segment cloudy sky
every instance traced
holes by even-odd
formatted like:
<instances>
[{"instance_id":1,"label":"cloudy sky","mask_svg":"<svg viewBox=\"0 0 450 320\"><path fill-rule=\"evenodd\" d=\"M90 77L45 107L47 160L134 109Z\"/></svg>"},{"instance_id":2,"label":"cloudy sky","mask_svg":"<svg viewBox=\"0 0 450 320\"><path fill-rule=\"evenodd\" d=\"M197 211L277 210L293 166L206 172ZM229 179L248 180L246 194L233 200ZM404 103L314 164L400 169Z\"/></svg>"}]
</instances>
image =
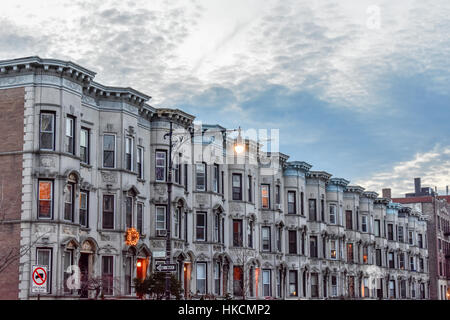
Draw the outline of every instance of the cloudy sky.
<instances>
[{"instance_id":1,"label":"cloudy sky","mask_svg":"<svg viewBox=\"0 0 450 320\"><path fill-rule=\"evenodd\" d=\"M444 191L450 180L450 0L417 1L345 0L334 1L266 0L153 0L147 1L121 0L83 1L79 0L15 1L3 0L0 15L0 60L34 55L70 60L97 72L96 81L107 85L130 86L152 96L151 104L156 107L179 107L205 122L231 127L280 129L280 151L289 154L292 160L305 161L313 165L312 170L323 170L381 193L381 187L392 187L394 196L413 190L413 178L420 175L424 184Z\"/></svg>"}]
</instances>

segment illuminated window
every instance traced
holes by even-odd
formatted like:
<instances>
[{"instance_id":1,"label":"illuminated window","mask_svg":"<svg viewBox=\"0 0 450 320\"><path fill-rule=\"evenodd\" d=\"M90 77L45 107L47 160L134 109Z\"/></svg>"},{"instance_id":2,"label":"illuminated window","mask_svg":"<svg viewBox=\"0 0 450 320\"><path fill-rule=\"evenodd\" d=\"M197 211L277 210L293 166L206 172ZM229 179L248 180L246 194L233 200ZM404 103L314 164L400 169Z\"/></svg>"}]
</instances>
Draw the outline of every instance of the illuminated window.
<instances>
[{"instance_id":1,"label":"illuminated window","mask_svg":"<svg viewBox=\"0 0 450 320\"><path fill-rule=\"evenodd\" d=\"M353 245L352 243L347 243L347 262L354 262Z\"/></svg>"},{"instance_id":2,"label":"illuminated window","mask_svg":"<svg viewBox=\"0 0 450 320\"><path fill-rule=\"evenodd\" d=\"M336 260L337 256L336 242L335 240L331 240L330 243L330 258L334 260Z\"/></svg>"},{"instance_id":3,"label":"illuminated window","mask_svg":"<svg viewBox=\"0 0 450 320\"><path fill-rule=\"evenodd\" d=\"M292 296L298 296L298 274L296 270L290 270L289 273L289 295Z\"/></svg>"},{"instance_id":4,"label":"illuminated window","mask_svg":"<svg viewBox=\"0 0 450 320\"><path fill-rule=\"evenodd\" d=\"M40 219L52 219L53 201L53 181L48 181L40 180L39 183L39 195L38 218Z\"/></svg>"},{"instance_id":5,"label":"illuminated window","mask_svg":"<svg viewBox=\"0 0 450 320\"><path fill-rule=\"evenodd\" d=\"M269 196L270 190L269 185L265 184L261 185L261 190L262 208L265 209L269 209L270 203L270 194Z\"/></svg>"},{"instance_id":6,"label":"illuminated window","mask_svg":"<svg viewBox=\"0 0 450 320\"><path fill-rule=\"evenodd\" d=\"M363 262L364 264L368 264L368 248L369 247L365 246L363 248Z\"/></svg>"}]
</instances>

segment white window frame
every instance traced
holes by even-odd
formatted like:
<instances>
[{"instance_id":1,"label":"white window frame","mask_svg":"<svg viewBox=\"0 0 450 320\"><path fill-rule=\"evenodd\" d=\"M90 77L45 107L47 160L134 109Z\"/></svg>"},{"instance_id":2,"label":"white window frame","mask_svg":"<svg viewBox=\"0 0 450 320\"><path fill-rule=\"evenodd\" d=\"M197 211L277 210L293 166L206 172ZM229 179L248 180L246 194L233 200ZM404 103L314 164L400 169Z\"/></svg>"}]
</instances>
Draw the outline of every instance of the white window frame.
<instances>
[{"instance_id":1,"label":"white window frame","mask_svg":"<svg viewBox=\"0 0 450 320\"><path fill-rule=\"evenodd\" d=\"M165 182L167 177L167 152L163 150L156 150L155 155L155 181L160 182ZM163 168L163 173L164 171L163 178L164 179L158 179L156 173L156 169L159 168ZM164 166L158 165L158 159L162 159L163 158L158 158L158 154L160 154L164 155Z\"/></svg>"},{"instance_id":2,"label":"white window frame","mask_svg":"<svg viewBox=\"0 0 450 320\"><path fill-rule=\"evenodd\" d=\"M144 162L145 164L144 157L144 148L139 146L137 148L137 164L140 163L140 172L136 172L138 173L138 178L140 179L144 179ZM139 166L137 165L137 169L139 170Z\"/></svg>"},{"instance_id":3,"label":"white window frame","mask_svg":"<svg viewBox=\"0 0 450 320\"><path fill-rule=\"evenodd\" d=\"M200 294L206 294L207 292L207 263L205 262L197 262L196 267L196 286L197 292L198 290ZM204 274L204 278L199 278L199 266L202 266L203 268ZM199 289L199 281L204 281L204 292L200 292Z\"/></svg>"},{"instance_id":4,"label":"white window frame","mask_svg":"<svg viewBox=\"0 0 450 320\"><path fill-rule=\"evenodd\" d=\"M39 247L41 248L36 248L36 261L37 265L43 265L47 266L47 276L46 283L47 281L46 291L45 293L49 294L51 293L52 285L52 271L53 255L53 251L51 248L47 248ZM44 264L43 262L39 260L39 253L40 251L44 251L49 252L49 263Z\"/></svg>"},{"instance_id":5,"label":"white window frame","mask_svg":"<svg viewBox=\"0 0 450 320\"><path fill-rule=\"evenodd\" d=\"M167 230L166 217L166 210L167 210L166 206L156 206L155 209L155 228L157 231L160 230ZM163 213L163 220L162 222L160 218L161 210L159 209L162 209ZM160 223L163 222L164 226L163 228L159 227L158 224L159 223Z\"/></svg>"},{"instance_id":6,"label":"white window frame","mask_svg":"<svg viewBox=\"0 0 450 320\"><path fill-rule=\"evenodd\" d=\"M133 171L134 167L134 159L133 155L134 145L134 141L133 137L127 136L125 138L125 148L124 157L125 163L124 167L126 170ZM130 154L130 168L127 167L127 155Z\"/></svg>"},{"instance_id":7,"label":"white window frame","mask_svg":"<svg viewBox=\"0 0 450 320\"><path fill-rule=\"evenodd\" d=\"M111 169L116 168L116 157L117 143L116 134L109 133L105 133L103 134L102 143L102 167L104 168ZM104 154L105 150L105 136L110 136L114 137L114 147L113 154L114 152L113 162L114 162L112 167L106 167L105 164ZM108 150L106 151L110 151L112 150Z\"/></svg>"},{"instance_id":8,"label":"white window frame","mask_svg":"<svg viewBox=\"0 0 450 320\"><path fill-rule=\"evenodd\" d=\"M39 149L42 150L54 151L55 149L55 135L56 129L55 131L56 120L55 122L56 115L54 112L46 111L42 111L39 115ZM49 148L43 148L41 144L41 133L51 133L52 135L52 148L48 149ZM51 115L52 119L52 131L43 131L42 128L42 116L45 115Z\"/></svg>"},{"instance_id":9,"label":"white window frame","mask_svg":"<svg viewBox=\"0 0 450 320\"><path fill-rule=\"evenodd\" d=\"M271 270L269 269L263 269L262 272L262 274L263 296L268 297L272 296L271 275ZM268 287L268 296L265 291L267 285ZM267 276L268 274L268 278L267 280Z\"/></svg>"},{"instance_id":10,"label":"white window frame","mask_svg":"<svg viewBox=\"0 0 450 320\"><path fill-rule=\"evenodd\" d=\"M195 168L195 185L196 191L206 191L207 187L207 168L206 163L196 163ZM202 174L202 172L198 170L200 169L198 168L202 168L203 172L203 179L204 182L202 187L200 189L199 186L199 174Z\"/></svg>"}]
</instances>

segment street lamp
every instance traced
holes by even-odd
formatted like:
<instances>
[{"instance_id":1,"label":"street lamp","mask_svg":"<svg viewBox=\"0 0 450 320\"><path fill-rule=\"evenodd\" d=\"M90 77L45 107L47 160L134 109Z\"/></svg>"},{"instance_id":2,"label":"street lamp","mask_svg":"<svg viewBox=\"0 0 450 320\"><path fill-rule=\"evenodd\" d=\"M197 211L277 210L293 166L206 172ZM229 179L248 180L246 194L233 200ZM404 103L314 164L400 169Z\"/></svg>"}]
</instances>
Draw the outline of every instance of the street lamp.
<instances>
[{"instance_id":1,"label":"street lamp","mask_svg":"<svg viewBox=\"0 0 450 320\"><path fill-rule=\"evenodd\" d=\"M173 164L172 159L173 139L173 123L171 119L170 121L169 132L164 135L164 139L169 138L169 156L168 179L167 183L168 187L168 199L166 215L166 258L165 262L167 266L171 261L171 206L172 184L173 186L172 178ZM238 136L234 145L234 151L238 154L244 153L245 147L242 141L241 132L240 126L238 129L228 129L217 131L211 131L208 133L214 133L219 132L221 133L238 131ZM170 285L171 273L166 271L165 284L165 292L166 300L170 300ZM181 143L188 141L188 139L184 141L182 137L179 141L181 145ZM193 136L193 132L191 132L191 140Z\"/></svg>"}]
</instances>

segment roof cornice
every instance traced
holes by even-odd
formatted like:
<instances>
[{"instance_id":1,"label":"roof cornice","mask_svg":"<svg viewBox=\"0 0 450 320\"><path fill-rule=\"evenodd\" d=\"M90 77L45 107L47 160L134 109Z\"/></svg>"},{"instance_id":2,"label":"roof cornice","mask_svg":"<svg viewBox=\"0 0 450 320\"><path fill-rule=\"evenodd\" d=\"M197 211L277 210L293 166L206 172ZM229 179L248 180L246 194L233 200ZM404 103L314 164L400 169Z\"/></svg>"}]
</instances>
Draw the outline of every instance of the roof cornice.
<instances>
[{"instance_id":1,"label":"roof cornice","mask_svg":"<svg viewBox=\"0 0 450 320\"><path fill-rule=\"evenodd\" d=\"M346 192L353 193L363 194L363 193L365 189L366 188L364 188L360 186L347 186L344 191Z\"/></svg>"},{"instance_id":2,"label":"roof cornice","mask_svg":"<svg viewBox=\"0 0 450 320\"><path fill-rule=\"evenodd\" d=\"M328 181L331 177L333 175L324 171L310 171L306 173L306 177L311 179L320 179L326 181Z\"/></svg>"}]
</instances>

